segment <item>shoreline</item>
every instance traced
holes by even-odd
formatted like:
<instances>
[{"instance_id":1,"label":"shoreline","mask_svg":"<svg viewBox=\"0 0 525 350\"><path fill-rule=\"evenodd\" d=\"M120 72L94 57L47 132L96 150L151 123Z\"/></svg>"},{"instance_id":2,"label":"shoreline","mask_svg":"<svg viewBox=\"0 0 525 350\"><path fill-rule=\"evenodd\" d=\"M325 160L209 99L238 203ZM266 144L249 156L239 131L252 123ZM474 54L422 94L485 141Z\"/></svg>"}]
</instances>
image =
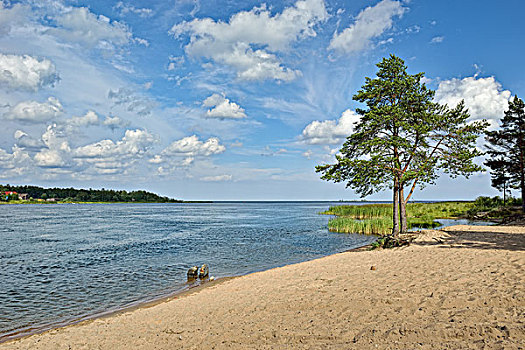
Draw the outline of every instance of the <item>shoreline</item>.
<instances>
[{"instance_id":1,"label":"shoreline","mask_svg":"<svg viewBox=\"0 0 525 350\"><path fill-rule=\"evenodd\" d=\"M171 292L165 295L137 301L119 308L110 309L92 314L80 316L76 319L53 323L40 327L30 328L27 330L14 331L0 337L0 346L5 343L18 340L56 330L74 326L86 324L94 321L98 319L103 319L113 317L123 313L130 312L138 309L154 307L156 305L168 302L172 300L196 293L204 289L227 281L233 279L244 276L243 274L236 276L230 276L217 278L212 281L207 281L194 285L189 285Z\"/></svg>"},{"instance_id":2,"label":"shoreline","mask_svg":"<svg viewBox=\"0 0 525 350\"><path fill-rule=\"evenodd\" d=\"M203 284L177 295L64 327L5 341L0 347L12 349L68 347L65 344L73 344L72 348L89 346L106 349L133 347L138 348L183 348L206 349L227 344L239 348L239 343L248 348L282 348L283 344L294 344L298 347L353 348L369 348L374 343L396 349L410 348L422 343L422 348L445 347L461 348L482 341L489 348L511 347L525 343L525 327L520 319L525 305L523 268L525 264L525 226L450 226L445 230L429 230L419 236L420 240L409 247L384 250L366 251L361 247L303 262ZM239 338L242 330L251 336ZM182 342L183 337L192 343Z\"/></svg>"},{"instance_id":3,"label":"shoreline","mask_svg":"<svg viewBox=\"0 0 525 350\"><path fill-rule=\"evenodd\" d=\"M204 289L235 279L266 271L317 260L325 257L348 252L359 251L364 251L371 247L371 243L365 245L349 249L343 251L301 262L284 265L263 270L259 270L239 275L220 277L216 278L212 281L207 280L198 284L191 285L187 285L180 289L175 290L165 295L154 297L150 300L146 299L141 301L137 301L119 308L111 309L88 315L80 316L76 319L60 322L56 322L46 326L31 328L28 330L14 331L0 337L0 345L11 342L52 331L74 326L80 326L101 319L110 318L128 312L132 312L139 309L145 309L193 294L201 291Z\"/></svg>"}]
</instances>

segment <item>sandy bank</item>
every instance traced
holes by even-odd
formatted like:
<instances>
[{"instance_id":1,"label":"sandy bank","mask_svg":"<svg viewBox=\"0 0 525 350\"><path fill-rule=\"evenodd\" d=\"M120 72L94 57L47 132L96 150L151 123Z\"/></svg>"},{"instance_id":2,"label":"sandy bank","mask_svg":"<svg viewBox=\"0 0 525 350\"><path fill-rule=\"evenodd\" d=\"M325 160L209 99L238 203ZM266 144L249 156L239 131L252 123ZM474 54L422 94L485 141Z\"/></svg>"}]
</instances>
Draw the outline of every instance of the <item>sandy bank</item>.
<instances>
[{"instance_id":1,"label":"sandy bank","mask_svg":"<svg viewBox=\"0 0 525 350\"><path fill-rule=\"evenodd\" d=\"M494 348L517 349L525 347L525 227L454 226L442 231L429 231L409 247L382 251L358 251L342 253L316 260L239 277L163 303L113 316L63 328L1 344L0 349L237 349L349 349L383 348L394 349L443 349Z\"/></svg>"}]
</instances>

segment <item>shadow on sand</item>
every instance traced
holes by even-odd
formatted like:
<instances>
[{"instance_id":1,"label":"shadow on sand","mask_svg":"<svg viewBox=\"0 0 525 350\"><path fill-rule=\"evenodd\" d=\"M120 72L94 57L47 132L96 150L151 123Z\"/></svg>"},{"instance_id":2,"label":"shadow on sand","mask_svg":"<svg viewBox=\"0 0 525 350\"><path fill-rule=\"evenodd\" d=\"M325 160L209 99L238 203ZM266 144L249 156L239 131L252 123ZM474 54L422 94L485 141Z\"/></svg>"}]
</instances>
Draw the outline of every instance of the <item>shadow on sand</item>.
<instances>
[{"instance_id":1,"label":"shadow on sand","mask_svg":"<svg viewBox=\"0 0 525 350\"><path fill-rule=\"evenodd\" d=\"M429 245L441 245L440 248L460 248L483 249L518 251L525 251L525 233L508 233L485 231L449 231L445 233L450 237L443 237L437 238L432 241L412 242L413 245L420 245L424 246Z\"/></svg>"}]
</instances>

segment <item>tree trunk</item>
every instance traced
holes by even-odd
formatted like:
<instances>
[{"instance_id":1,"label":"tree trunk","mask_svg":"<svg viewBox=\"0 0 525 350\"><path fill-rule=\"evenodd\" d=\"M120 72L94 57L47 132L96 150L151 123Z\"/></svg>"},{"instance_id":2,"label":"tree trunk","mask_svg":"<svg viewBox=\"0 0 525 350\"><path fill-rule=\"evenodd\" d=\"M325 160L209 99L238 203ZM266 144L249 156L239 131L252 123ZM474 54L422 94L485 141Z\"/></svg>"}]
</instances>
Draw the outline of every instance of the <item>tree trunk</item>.
<instances>
[{"instance_id":1,"label":"tree trunk","mask_svg":"<svg viewBox=\"0 0 525 350\"><path fill-rule=\"evenodd\" d=\"M524 148L525 150L525 145L523 144L524 140L523 141L524 137L523 138L521 134L519 135L520 141L519 140L520 154L520 176L521 198L521 210L525 215L525 155L522 153L525 153Z\"/></svg>"},{"instance_id":2,"label":"tree trunk","mask_svg":"<svg viewBox=\"0 0 525 350\"><path fill-rule=\"evenodd\" d=\"M406 209L406 203L404 197L404 191L402 183L399 187L399 206L400 226L400 232L405 234L408 230L407 218Z\"/></svg>"},{"instance_id":3,"label":"tree trunk","mask_svg":"<svg viewBox=\"0 0 525 350\"><path fill-rule=\"evenodd\" d=\"M392 235L397 236L399 235L399 213L398 209L399 201L399 181L397 177L398 176L394 176L393 200L393 222Z\"/></svg>"},{"instance_id":4,"label":"tree trunk","mask_svg":"<svg viewBox=\"0 0 525 350\"><path fill-rule=\"evenodd\" d=\"M525 177L522 169L521 174L521 210L525 215Z\"/></svg>"},{"instance_id":5,"label":"tree trunk","mask_svg":"<svg viewBox=\"0 0 525 350\"><path fill-rule=\"evenodd\" d=\"M506 187L507 183L505 179L504 181L503 186L503 192L504 208L506 205Z\"/></svg>"}]
</instances>

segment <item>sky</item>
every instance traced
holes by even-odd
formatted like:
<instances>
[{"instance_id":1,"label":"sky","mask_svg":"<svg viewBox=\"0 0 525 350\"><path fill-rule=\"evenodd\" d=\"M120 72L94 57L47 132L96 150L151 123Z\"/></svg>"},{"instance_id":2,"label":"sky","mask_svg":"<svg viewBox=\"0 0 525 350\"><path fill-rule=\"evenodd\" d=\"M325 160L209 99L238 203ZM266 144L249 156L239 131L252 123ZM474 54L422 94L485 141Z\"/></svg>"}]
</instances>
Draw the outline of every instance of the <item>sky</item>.
<instances>
[{"instance_id":1,"label":"sky","mask_svg":"<svg viewBox=\"0 0 525 350\"><path fill-rule=\"evenodd\" d=\"M377 63L392 53L404 59L410 73L425 72L425 84L436 91L435 100L452 106L464 99L473 120L487 119L495 130L513 95L525 96L525 71L523 67L525 26L520 25L525 3L518 0L499 2L485 0L443 1L407 0L301 0L297 1L135 0L111 1L55 0L0 1L0 183L82 188L143 189L167 196L187 200L360 200L350 188L319 179L314 166L331 162L358 120L355 110L361 106L351 99L368 77L374 77ZM498 195L490 185L490 173L484 172L465 178L450 179L443 175L436 184L414 193L413 200L472 199L480 195ZM388 191L371 195L368 200L389 200L392 194Z\"/></svg>"}]
</instances>

